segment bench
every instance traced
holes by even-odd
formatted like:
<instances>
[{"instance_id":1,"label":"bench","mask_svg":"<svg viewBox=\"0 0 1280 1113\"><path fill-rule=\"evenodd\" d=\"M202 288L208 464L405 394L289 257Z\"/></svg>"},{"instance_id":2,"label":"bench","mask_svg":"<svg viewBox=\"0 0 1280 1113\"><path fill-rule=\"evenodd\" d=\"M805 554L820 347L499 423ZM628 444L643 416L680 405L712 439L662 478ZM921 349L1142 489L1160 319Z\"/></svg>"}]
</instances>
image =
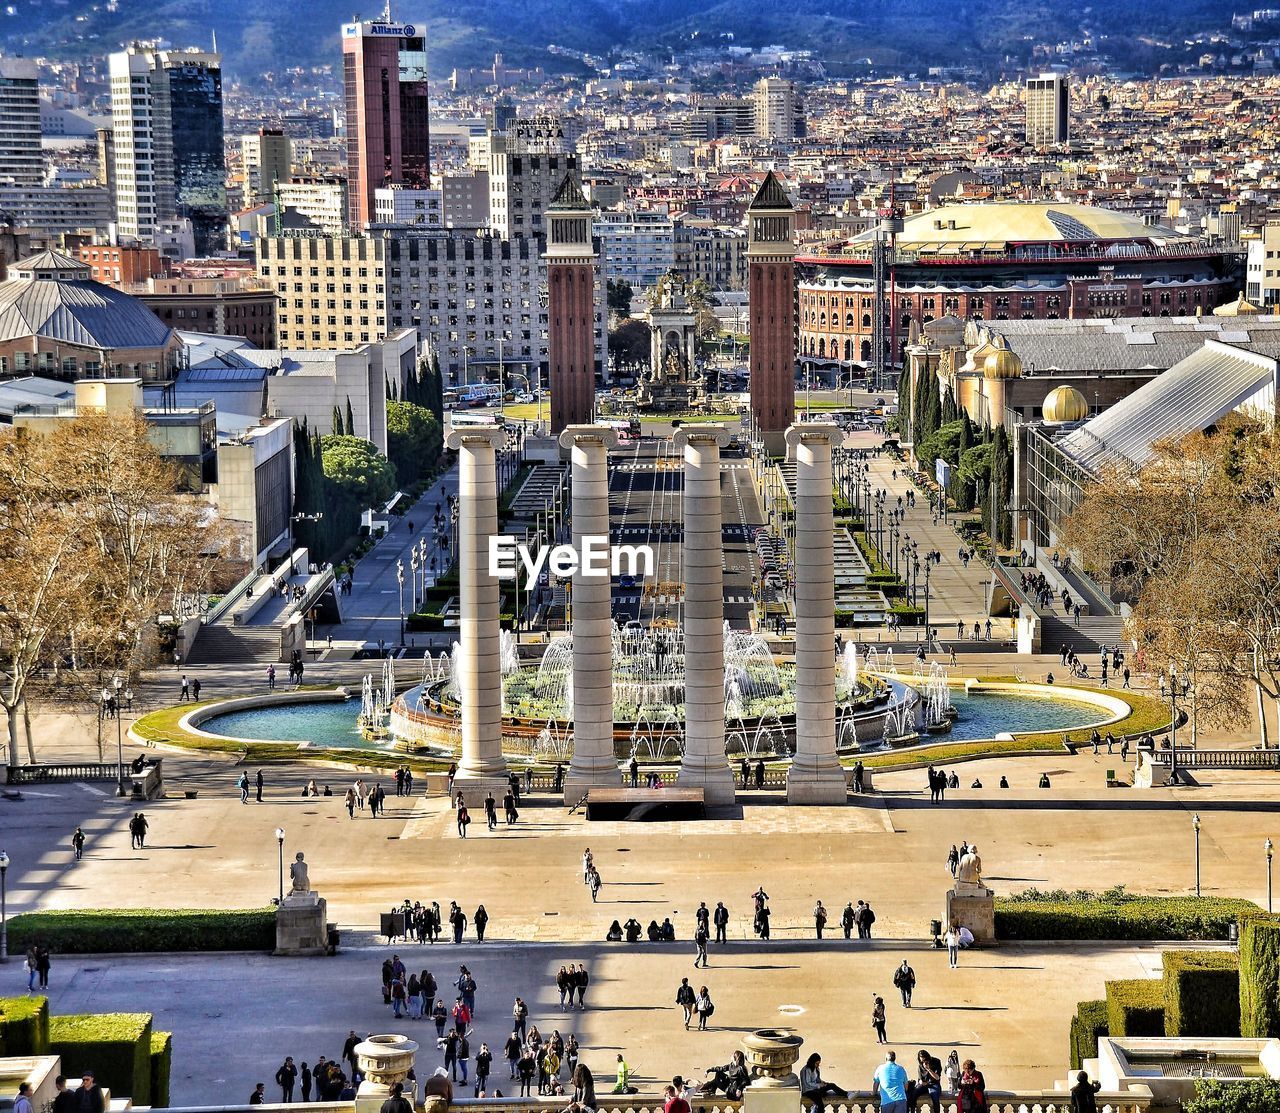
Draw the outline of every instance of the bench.
<instances>
[{"instance_id":1,"label":"bench","mask_svg":"<svg viewBox=\"0 0 1280 1113\"><path fill-rule=\"evenodd\" d=\"M591 788L587 795L586 814L588 820L613 820L642 821L690 819L705 818L705 803L703 790L699 788L664 787L655 789L643 788L606 788Z\"/></svg>"}]
</instances>

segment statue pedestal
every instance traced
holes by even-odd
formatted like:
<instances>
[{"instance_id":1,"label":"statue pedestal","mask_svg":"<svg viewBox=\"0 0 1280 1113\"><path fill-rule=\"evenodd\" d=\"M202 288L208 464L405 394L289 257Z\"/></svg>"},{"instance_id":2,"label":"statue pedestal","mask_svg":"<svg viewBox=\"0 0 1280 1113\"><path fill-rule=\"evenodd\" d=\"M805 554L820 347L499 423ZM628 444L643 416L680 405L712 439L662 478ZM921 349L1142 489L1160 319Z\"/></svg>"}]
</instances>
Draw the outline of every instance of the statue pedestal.
<instances>
[{"instance_id":1,"label":"statue pedestal","mask_svg":"<svg viewBox=\"0 0 1280 1113\"><path fill-rule=\"evenodd\" d=\"M276 947L274 954L280 956L307 956L324 955L328 954L327 902L314 891L309 890L304 892L295 891L288 894L277 910L276 925Z\"/></svg>"},{"instance_id":2,"label":"statue pedestal","mask_svg":"<svg viewBox=\"0 0 1280 1113\"><path fill-rule=\"evenodd\" d=\"M950 924L967 927L974 936L975 943L991 944L996 941L994 915L994 892L982 886L957 882L956 886L947 892L945 914L943 925L944 932Z\"/></svg>"},{"instance_id":3,"label":"statue pedestal","mask_svg":"<svg viewBox=\"0 0 1280 1113\"><path fill-rule=\"evenodd\" d=\"M408 1080L408 1074L414 1067L418 1044L399 1034L370 1035L354 1049L357 1061L364 1077L357 1091L354 1108L356 1113L379 1113L382 1105L391 1094L391 1086L398 1081L403 1087L403 1097L416 1109L417 1083Z\"/></svg>"}]
</instances>

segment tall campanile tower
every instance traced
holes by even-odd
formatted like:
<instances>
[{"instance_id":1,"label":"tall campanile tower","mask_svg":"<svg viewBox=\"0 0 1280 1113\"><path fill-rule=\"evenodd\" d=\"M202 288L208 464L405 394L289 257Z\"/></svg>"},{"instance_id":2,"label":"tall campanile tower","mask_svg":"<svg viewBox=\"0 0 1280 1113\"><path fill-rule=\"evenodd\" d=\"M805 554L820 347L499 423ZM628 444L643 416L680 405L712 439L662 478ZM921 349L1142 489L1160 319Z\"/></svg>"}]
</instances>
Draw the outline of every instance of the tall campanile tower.
<instances>
[{"instance_id":1,"label":"tall campanile tower","mask_svg":"<svg viewBox=\"0 0 1280 1113\"><path fill-rule=\"evenodd\" d=\"M748 209L748 236L750 347L750 398L753 423L770 456L785 456L785 430L793 423L795 414L794 265L794 210L780 182L770 170Z\"/></svg>"},{"instance_id":2,"label":"tall campanile tower","mask_svg":"<svg viewBox=\"0 0 1280 1113\"><path fill-rule=\"evenodd\" d=\"M598 259L592 237L593 211L572 171L568 173L546 210L547 242L546 250L549 330L548 340L549 384L551 395L551 434L557 437L568 426L589 424L593 421L595 393L596 313L596 266Z\"/></svg>"}]
</instances>

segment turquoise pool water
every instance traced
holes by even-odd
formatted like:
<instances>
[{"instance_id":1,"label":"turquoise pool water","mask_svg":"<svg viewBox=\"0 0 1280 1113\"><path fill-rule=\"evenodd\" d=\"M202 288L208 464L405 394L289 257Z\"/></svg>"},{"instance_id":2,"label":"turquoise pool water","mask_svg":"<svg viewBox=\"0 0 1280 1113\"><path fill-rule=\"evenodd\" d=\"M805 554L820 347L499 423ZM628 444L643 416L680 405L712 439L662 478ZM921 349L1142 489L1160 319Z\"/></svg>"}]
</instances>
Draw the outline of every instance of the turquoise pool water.
<instances>
[{"instance_id":1,"label":"turquoise pool water","mask_svg":"<svg viewBox=\"0 0 1280 1113\"><path fill-rule=\"evenodd\" d=\"M357 699L340 702L307 703L234 712L214 716L201 724L201 729L217 735L255 740L312 742L318 745L362 749L386 748L361 738L356 726L360 705ZM952 689L952 700L959 713L949 737L958 740L989 739L1002 732L1069 730L1098 723L1109 717L1103 708L1062 698L1000 692L966 694L960 689Z\"/></svg>"}]
</instances>

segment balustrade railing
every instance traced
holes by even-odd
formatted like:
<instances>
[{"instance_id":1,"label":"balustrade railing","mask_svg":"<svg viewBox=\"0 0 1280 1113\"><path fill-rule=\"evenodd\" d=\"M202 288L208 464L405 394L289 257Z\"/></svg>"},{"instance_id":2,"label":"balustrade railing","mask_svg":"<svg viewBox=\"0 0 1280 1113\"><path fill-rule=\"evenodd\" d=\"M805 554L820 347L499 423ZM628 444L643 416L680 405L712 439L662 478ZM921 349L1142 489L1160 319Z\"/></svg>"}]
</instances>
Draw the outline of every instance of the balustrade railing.
<instances>
[{"instance_id":1,"label":"balustrade railing","mask_svg":"<svg viewBox=\"0 0 1280 1113\"><path fill-rule=\"evenodd\" d=\"M1179 767L1190 769L1260 769L1271 770L1280 769L1280 749L1241 749L1215 750L1184 748L1180 746L1176 751L1176 762ZM1171 762L1171 752L1167 749L1152 750L1151 761L1155 764L1168 766Z\"/></svg>"}]
</instances>

